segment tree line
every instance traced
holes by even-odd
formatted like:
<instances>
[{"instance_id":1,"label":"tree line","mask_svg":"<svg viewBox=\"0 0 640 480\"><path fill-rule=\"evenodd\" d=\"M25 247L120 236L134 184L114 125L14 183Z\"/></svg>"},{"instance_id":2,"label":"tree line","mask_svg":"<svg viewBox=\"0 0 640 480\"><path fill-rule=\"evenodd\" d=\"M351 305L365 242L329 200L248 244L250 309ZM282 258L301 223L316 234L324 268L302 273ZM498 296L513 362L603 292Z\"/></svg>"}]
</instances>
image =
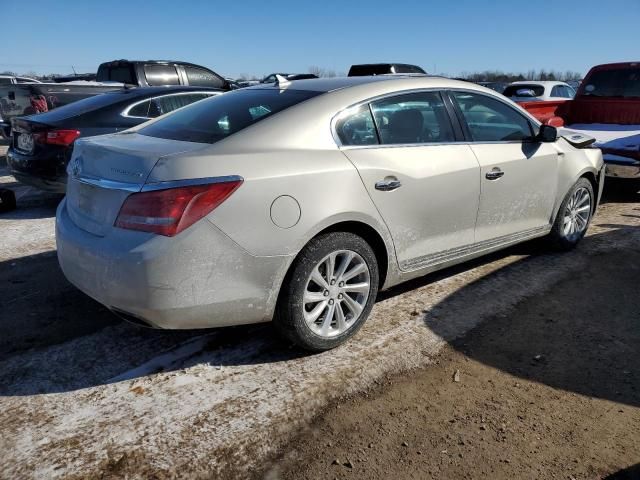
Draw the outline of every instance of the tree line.
<instances>
[{"instance_id":1,"label":"tree line","mask_svg":"<svg viewBox=\"0 0 640 480\"><path fill-rule=\"evenodd\" d=\"M572 71L567 71L563 72L552 70L544 70L546 69L536 70L531 69L525 73L508 73L500 71L489 71L468 73L464 71L460 77L473 82L510 82L526 80L553 81L567 81L580 80L584 77L580 72Z\"/></svg>"},{"instance_id":2,"label":"tree line","mask_svg":"<svg viewBox=\"0 0 640 480\"><path fill-rule=\"evenodd\" d=\"M584 76L579 72L569 70L564 72L544 69L536 70L533 69L526 72L516 73L511 73L495 70L488 70L480 72L464 72L458 77L474 82L509 82L525 80L556 81L563 81L580 80ZM1 75L22 76L42 80L48 80L65 75L54 73L45 75L41 75L31 71L20 74L7 70L0 73ZM329 77L344 76L344 72L339 72L314 65L308 68L308 72L316 75L319 77ZM253 79L257 80L259 77L244 73L239 76L239 79L244 80ZM439 74L443 76L450 76L446 74Z\"/></svg>"}]
</instances>

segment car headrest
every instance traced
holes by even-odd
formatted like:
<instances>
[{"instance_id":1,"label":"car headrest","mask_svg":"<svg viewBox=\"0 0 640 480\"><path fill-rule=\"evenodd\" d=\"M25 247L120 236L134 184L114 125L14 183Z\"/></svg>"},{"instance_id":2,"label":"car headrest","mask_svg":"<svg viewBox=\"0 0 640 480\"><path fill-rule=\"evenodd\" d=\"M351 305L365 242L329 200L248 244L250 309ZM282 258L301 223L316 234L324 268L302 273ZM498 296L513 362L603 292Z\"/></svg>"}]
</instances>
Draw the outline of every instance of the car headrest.
<instances>
[{"instance_id":1,"label":"car headrest","mask_svg":"<svg viewBox=\"0 0 640 480\"><path fill-rule=\"evenodd\" d=\"M421 112L416 109L407 109L394 112L390 117L388 127L389 133L394 142L407 142L412 143L418 141L422 133L424 120Z\"/></svg>"}]
</instances>

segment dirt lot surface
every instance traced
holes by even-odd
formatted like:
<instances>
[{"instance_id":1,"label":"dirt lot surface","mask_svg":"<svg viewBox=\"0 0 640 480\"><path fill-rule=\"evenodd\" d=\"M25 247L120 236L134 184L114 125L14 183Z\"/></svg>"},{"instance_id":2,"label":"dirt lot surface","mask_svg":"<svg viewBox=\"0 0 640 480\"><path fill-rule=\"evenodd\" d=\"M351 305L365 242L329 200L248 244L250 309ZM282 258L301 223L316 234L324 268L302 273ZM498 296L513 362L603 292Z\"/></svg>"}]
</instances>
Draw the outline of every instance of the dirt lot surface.
<instances>
[{"instance_id":1,"label":"dirt lot surface","mask_svg":"<svg viewBox=\"0 0 640 480\"><path fill-rule=\"evenodd\" d=\"M553 285L543 293L520 302L513 310L489 318L480 326L444 348L435 364L406 375L386 377L365 393L337 402L286 447L266 478L298 479L479 478L503 479L574 478L604 478L640 461L640 244L637 248L595 255L583 271ZM452 312L446 311L429 325L435 330ZM631 478L640 478L640 468L635 471Z\"/></svg>"},{"instance_id":2,"label":"dirt lot surface","mask_svg":"<svg viewBox=\"0 0 640 480\"><path fill-rule=\"evenodd\" d=\"M312 469L322 467L304 455L313 453L313 434L302 434L310 443L295 449L289 441L332 405L353 402L364 415L371 409L365 397L342 400L359 392L376 392L383 412L388 380L403 372L418 385L422 381L423 402L412 407L441 419L451 416L445 423L424 423L423 441L444 442L459 428L462 435L476 419L464 412L477 412L477 402L487 402L486 436L505 425L506 445L520 446L536 437L515 428L521 423L537 428L543 441L528 448L551 453L540 467L568 478L560 463L560 448L572 452L565 462L587 458L582 446L597 441L604 449L590 455L596 458L572 471L595 475L640 461L625 449L630 434L614 418L637 421L638 397L623 380L628 379L637 389L637 310L633 313L636 324L626 323L624 311L633 305L620 297L627 289L614 287L620 282L634 282L630 270L638 258L624 255L640 246L640 205L637 197L609 195L580 248L568 254L550 254L531 243L412 282L381 296L364 328L353 341L338 349L318 355L307 355L279 341L268 325L211 331L175 332L144 330L122 322L67 282L57 266L53 225L58 198L17 185L0 162L0 182L17 191L19 209L0 216L0 478L242 478L257 474L279 452L299 452ZM595 307L606 300L613 309L578 337L551 302L547 315L559 315L558 323L544 323L545 332L531 328L532 345L511 335L524 335L525 324L512 314L525 306L545 308L548 293L584 277L593 279L580 300L568 300L567 308L577 313L585 300ZM555 331L574 351L563 357L550 339L549 349L530 350L543 341L533 336ZM488 449L484 471L513 468L526 459L513 453L501 465ZM405 452L393 443L402 423L389 423L385 434L391 451ZM360 475L361 462L355 454L353 469L331 471L330 478ZM574 396L582 415L563 410L564 395ZM446 446L442 459L474 453ZM514 408L536 395L535 404L511 417ZM566 379L555 366L561 357L569 359ZM281 463L283 475L296 476L287 456ZM398 409L395 413L418 425L415 413ZM418 437L408 437L406 452L420 448ZM329 463L344 453L326 446ZM606 388L591 379L604 378L604 369L610 369ZM533 453L520 470L531 473ZM460 382L450 382L453 369L460 369ZM592 334L607 333L594 348ZM622 452L616 463L608 447ZM371 442L381 449L381 437L372 437ZM527 363L537 354L542 355L535 366ZM490 341L495 341L495 357L490 357ZM470 351L457 341L462 337L471 346ZM602 350L601 366L592 354ZM319 416L317 429L329 428ZM578 424L568 433L569 418ZM398 460L397 471L409 473ZM425 474L416 464L415 476ZM484 393L473 387L487 384ZM492 371L494 386L486 381Z\"/></svg>"}]
</instances>

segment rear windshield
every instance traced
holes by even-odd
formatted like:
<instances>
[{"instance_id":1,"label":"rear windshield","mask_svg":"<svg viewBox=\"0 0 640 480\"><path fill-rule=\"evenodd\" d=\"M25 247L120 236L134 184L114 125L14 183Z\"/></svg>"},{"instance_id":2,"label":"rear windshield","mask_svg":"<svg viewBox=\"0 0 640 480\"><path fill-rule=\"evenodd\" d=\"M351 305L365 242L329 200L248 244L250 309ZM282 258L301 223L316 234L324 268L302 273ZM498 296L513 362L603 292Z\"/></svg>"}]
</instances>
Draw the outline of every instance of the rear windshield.
<instances>
[{"instance_id":1,"label":"rear windshield","mask_svg":"<svg viewBox=\"0 0 640 480\"><path fill-rule=\"evenodd\" d=\"M390 64L374 64L370 65L355 65L351 67L348 73L348 76L364 76L377 75L388 74L392 73Z\"/></svg>"},{"instance_id":2,"label":"rear windshield","mask_svg":"<svg viewBox=\"0 0 640 480\"><path fill-rule=\"evenodd\" d=\"M192 104L154 123L139 130L138 133L153 137L200 143L215 143L259 121L285 109L318 95L323 92L296 90L281 90L275 89L256 89L238 90Z\"/></svg>"},{"instance_id":3,"label":"rear windshield","mask_svg":"<svg viewBox=\"0 0 640 480\"><path fill-rule=\"evenodd\" d=\"M510 98L513 97L529 97L533 98L541 96L544 94L544 87L540 85L530 84L520 84L518 85L510 85L504 90L503 95Z\"/></svg>"},{"instance_id":4,"label":"rear windshield","mask_svg":"<svg viewBox=\"0 0 640 480\"><path fill-rule=\"evenodd\" d=\"M592 73L584 82L584 87L581 94L589 96L606 97L640 97L640 67L634 67L632 68L627 68L598 70Z\"/></svg>"}]
</instances>

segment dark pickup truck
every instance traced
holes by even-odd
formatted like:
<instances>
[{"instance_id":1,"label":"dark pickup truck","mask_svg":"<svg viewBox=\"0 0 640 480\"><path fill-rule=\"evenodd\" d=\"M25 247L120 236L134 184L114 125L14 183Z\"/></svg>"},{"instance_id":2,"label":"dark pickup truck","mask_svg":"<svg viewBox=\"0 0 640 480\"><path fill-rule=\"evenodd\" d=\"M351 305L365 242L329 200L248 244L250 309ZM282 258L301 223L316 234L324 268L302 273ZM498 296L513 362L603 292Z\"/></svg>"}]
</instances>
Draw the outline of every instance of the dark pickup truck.
<instances>
[{"instance_id":1,"label":"dark pickup truck","mask_svg":"<svg viewBox=\"0 0 640 480\"><path fill-rule=\"evenodd\" d=\"M53 109L100 93L128 88L153 86L182 85L215 88L225 91L231 89L229 82L213 71L204 67L186 62L151 60L142 61L116 60L101 64L98 69L95 82L89 81L75 81L64 83L40 83L0 85L0 133L8 139L11 135L11 119L15 117L46 112Z\"/></svg>"}]
</instances>

